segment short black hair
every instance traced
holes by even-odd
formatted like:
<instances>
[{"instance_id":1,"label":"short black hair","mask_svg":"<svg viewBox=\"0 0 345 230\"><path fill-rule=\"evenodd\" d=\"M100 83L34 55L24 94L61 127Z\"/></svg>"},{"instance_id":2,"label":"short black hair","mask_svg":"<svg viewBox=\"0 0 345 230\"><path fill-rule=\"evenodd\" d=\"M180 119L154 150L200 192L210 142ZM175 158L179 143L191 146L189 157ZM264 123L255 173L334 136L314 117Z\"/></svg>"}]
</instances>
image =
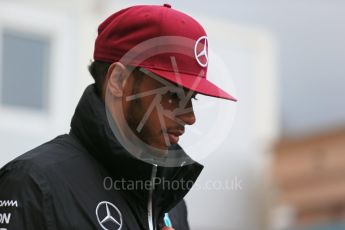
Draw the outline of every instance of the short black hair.
<instances>
[{"instance_id":1,"label":"short black hair","mask_svg":"<svg viewBox=\"0 0 345 230\"><path fill-rule=\"evenodd\" d=\"M88 68L89 71L95 81L95 86L96 92L99 97L101 97L104 83L105 77L111 64L112 63L100 61L94 60L96 61L92 61Z\"/></svg>"}]
</instances>

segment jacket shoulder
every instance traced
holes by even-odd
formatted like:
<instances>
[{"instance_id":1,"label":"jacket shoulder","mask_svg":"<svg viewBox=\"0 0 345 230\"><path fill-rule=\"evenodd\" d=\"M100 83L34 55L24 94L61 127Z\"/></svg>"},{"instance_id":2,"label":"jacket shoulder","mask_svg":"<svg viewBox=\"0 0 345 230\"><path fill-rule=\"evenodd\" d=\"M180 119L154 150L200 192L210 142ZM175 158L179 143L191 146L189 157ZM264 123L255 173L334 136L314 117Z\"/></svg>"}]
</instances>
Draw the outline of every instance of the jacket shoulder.
<instances>
[{"instance_id":1,"label":"jacket shoulder","mask_svg":"<svg viewBox=\"0 0 345 230\"><path fill-rule=\"evenodd\" d=\"M67 134L56 137L52 140L41 145L21 155L4 166L3 169L22 168L29 169L35 168L38 170L48 170L53 167L60 164L73 160L78 159L88 158L87 150L83 148L81 144L71 136Z\"/></svg>"},{"instance_id":2,"label":"jacket shoulder","mask_svg":"<svg viewBox=\"0 0 345 230\"><path fill-rule=\"evenodd\" d=\"M0 229L7 227L3 229L23 229L34 230L55 229L53 226L54 221L53 216L49 214L52 206L50 202L44 202L49 200L50 189L43 175L29 164L20 164L22 165L9 164L9 166L3 167L0 171L0 213L7 216L5 222L3 219L0 225Z\"/></svg>"},{"instance_id":3,"label":"jacket shoulder","mask_svg":"<svg viewBox=\"0 0 345 230\"><path fill-rule=\"evenodd\" d=\"M89 206L94 204L90 201L90 194L103 194L101 168L98 164L81 144L73 136L67 135L62 135L22 155L5 165L0 171L0 202L4 201L12 206L5 209L0 206L0 213L5 212L11 213L10 229L46 230L65 229L75 225L71 216L79 217L80 207ZM92 192L86 193L87 189L92 190ZM85 222L90 220L81 218ZM96 188L95 183L100 185ZM83 210L88 210L88 208L83 208ZM2 226L0 222L0 230Z\"/></svg>"}]
</instances>

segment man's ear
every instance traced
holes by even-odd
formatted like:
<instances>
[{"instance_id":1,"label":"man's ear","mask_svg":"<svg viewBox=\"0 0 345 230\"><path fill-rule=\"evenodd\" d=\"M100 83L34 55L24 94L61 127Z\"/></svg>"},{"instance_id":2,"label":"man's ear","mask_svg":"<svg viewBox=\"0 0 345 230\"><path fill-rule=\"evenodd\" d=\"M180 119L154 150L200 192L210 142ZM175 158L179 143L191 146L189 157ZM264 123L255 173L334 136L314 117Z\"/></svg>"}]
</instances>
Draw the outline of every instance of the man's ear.
<instances>
[{"instance_id":1,"label":"man's ear","mask_svg":"<svg viewBox=\"0 0 345 230\"><path fill-rule=\"evenodd\" d=\"M108 91L109 92L115 97L122 97L123 95L123 89L128 75L126 67L121 63L120 62L116 62L111 64L109 68L107 73L103 90L104 94ZM103 95L103 98L105 98L105 95Z\"/></svg>"}]
</instances>

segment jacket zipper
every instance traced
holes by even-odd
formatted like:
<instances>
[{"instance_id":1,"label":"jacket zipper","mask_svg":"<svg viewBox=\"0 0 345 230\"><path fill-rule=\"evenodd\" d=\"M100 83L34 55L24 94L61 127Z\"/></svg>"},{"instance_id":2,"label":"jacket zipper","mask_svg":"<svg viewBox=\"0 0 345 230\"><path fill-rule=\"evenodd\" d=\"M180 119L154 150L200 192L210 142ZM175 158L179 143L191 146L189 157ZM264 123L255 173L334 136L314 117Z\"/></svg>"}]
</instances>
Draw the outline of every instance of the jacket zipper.
<instances>
[{"instance_id":1,"label":"jacket zipper","mask_svg":"<svg viewBox=\"0 0 345 230\"><path fill-rule=\"evenodd\" d=\"M153 203L152 205L153 198L154 184L157 172L157 165L154 164L152 169L151 180L151 186L152 186L149 192L148 207L148 219L149 229L151 230L155 230L156 228L154 222L153 207Z\"/></svg>"}]
</instances>

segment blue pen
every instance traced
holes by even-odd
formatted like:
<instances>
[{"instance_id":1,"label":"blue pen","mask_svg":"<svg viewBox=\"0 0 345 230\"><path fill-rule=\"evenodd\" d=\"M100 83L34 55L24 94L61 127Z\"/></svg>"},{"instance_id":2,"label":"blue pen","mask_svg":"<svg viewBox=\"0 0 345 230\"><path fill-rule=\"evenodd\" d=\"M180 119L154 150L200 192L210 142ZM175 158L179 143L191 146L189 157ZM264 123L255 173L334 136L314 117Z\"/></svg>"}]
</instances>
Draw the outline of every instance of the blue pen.
<instances>
[{"instance_id":1,"label":"blue pen","mask_svg":"<svg viewBox=\"0 0 345 230\"><path fill-rule=\"evenodd\" d=\"M168 213L165 213L164 218L164 220L166 227L171 227L172 229L172 224L170 219Z\"/></svg>"}]
</instances>

